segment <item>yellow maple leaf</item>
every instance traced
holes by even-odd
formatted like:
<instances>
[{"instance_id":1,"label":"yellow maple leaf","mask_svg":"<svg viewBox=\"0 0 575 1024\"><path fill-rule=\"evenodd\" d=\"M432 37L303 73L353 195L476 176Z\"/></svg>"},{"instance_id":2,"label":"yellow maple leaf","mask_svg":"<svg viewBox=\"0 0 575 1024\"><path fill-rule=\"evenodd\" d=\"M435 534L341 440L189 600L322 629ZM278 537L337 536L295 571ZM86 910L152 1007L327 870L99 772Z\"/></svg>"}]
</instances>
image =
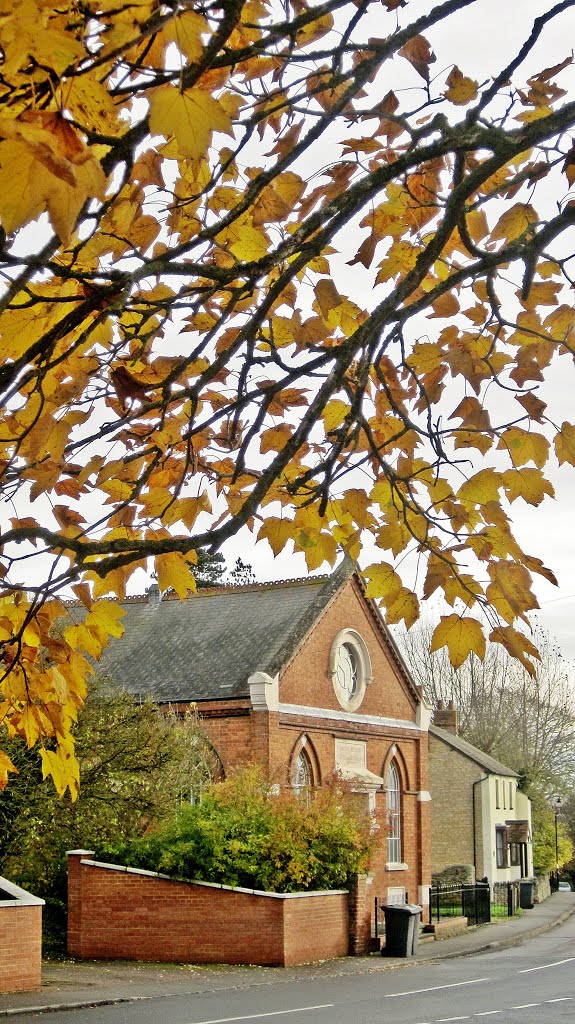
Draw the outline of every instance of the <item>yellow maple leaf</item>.
<instances>
[{"instance_id":1,"label":"yellow maple leaf","mask_svg":"<svg viewBox=\"0 0 575 1024\"><path fill-rule=\"evenodd\" d=\"M382 510L393 506L393 492L391 484L386 477L381 477L375 484L371 491L370 498L371 502L378 505Z\"/></svg>"},{"instance_id":2,"label":"yellow maple leaf","mask_svg":"<svg viewBox=\"0 0 575 1024\"><path fill-rule=\"evenodd\" d=\"M402 580L390 564L385 562L381 562L373 564L362 571L362 575L369 580L366 589L366 596L372 598L382 598L386 603L391 603L398 598L403 588Z\"/></svg>"},{"instance_id":3,"label":"yellow maple leaf","mask_svg":"<svg viewBox=\"0 0 575 1024\"><path fill-rule=\"evenodd\" d=\"M537 674L536 669L531 659L541 661L541 656L539 652L532 642L521 632L511 627L498 626L492 631L489 637L491 642L502 644L512 657L518 659L530 676L534 678Z\"/></svg>"},{"instance_id":4,"label":"yellow maple leaf","mask_svg":"<svg viewBox=\"0 0 575 1024\"><path fill-rule=\"evenodd\" d=\"M459 301L453 292L447 291L442 294L439 298L432 303L433 313L428 315L429 319L438 317L442 318L454 316L459 311L460 307Z\"/></svg>"},{"instance_id":5,"label":"yellow maple leaf","mask_svg":"<svg viewBox=\"0 0 575 1024\"><path fill-rule=\"evenodd\" d=\"M111 593L116 595L121 601L126 595L126 590L128 581L134 569L134 564L128 566L124 566L109 572L102 578L98 574L89 572L86 575L86 579L92 581L94 600Z\"/></svg>"},{"instance_id":6,"label":"yellow maple leaf","mask_svg":"<svg viewBox=\"0 0 575 1024\"><path fill-rule=\"evenodd\" d=\"M208 22L203 16L190 10L184 12L169 20L161 31L166 41L175 43L191 63L197 62L204 50L205 44L202 38L202 33L206 33L209 28Z\"/></svg>"},{"instance_id":7,"label":"yellow maple leaf","mask_svg":"<svg viewBox=\"0 0 575 1024\"><path fill-rule=\"evenodd\" d=\"M85 619L85 624L87 627L92 625L96 626L109 636L120 637L123 635L124 629L119 620L124 616L125 612L118 604L108 600L98 600L92 607Z\"/></svg>"},{"instance_id":8,"label":"yellow maple leaf","mask_svg":"<svg viewBox=\"0 0 575 1024\"><path fill-rule=\"evenodd\" d=\"M342 299L335 285L331 279L328 278L319 280L314 288L317 304L324 319L326 319L330 311L341 304Z\"/></svg>"},{"instance_id":9,"label":"yellow maple leaf","mask_svg":"<svg viewBox=\"0 0 575 1024\"><path fill-rule=\"evenodd\" d=\"M293 539L294 523L292 520L284 519L280 519L276 517L267 517L263 523L259 531L257 540L266 539L269 543L275 556L277 556L283 549L288 541Z\"/></svg>"},{"instance_id":10,"label":"yellow maple leaf","mask_svg":"<svg viewBox=\"0 0 575 1024\"><path fill-rule=\"evenodd\" d=\"M19 733L25 737L28 748L34 746L41 733L41 724L36 707L31 704L26 704L22 710L18 726Z\"/></svg>"},{"instance_id":11,"label":"yellow maple leaf","mask_svg":"<svg viewBox=\"0 0 575 1024\"><path fill-rule=\"evenodd\" d=\"M472 505L476 504L483 505L494 500L498 500L499 492L503 482L501 474L492 469L484 469L475 474L460 487L457 497L467 505Z\"/></svg>"},{"instance_id":12,"label":"yellow maple leaf","mask_svg":"<svg viewBox=\"0 0 575 1024\"><path fill-rule=\"evenodd\" d=\"M539 218L537 213L531 204L517 203L508 210L504 212L491 233L491 238L494 240L503 239L509 242L524 235Z\"/></svg>"},{"instance_id":13,"label":"yellow maple leaf","mask_svg":"<svg viewBox=\"0 0 575 1024\"><path fill-rule=\"evenodd\" d=\"M297 531L294 539L296 544L304 553L307 567L310 572L318 568L326 561L333 566L338 553L338 544L332 533L307 529Z\"/></svg>"},{"instance_id":14,"label":"yellow maple leaf","mask_svg":"<svg viewBox=\"0 0 575 1024\"><path fill-rule=\"evenodd\" d=\"M396 624L403 620L408 630L418 619L420 615L420 610L419 601L416 595L404 586L397 595L394 600L385 604L385 619L387 624Z\"/></svg>"},{"instance_id":15,"label":"yellow maple leaf","mask_svg":"<svg viewBox=\"0 0 575 1024\"><path fill-rule=\"evenodd\" d=\"M560 465L567 463L575 466L575 426L564 420L561 426L560 430L555 437L554 441L554 445L557 458Z\"/></svg>"},{"instance_id":16,"label":"yellow maple leaf","mask_svg":"<svg viewBox=\"0 0 575 1024\"><path fill-rule=\"evenodd\" d=\"M59 744L56 751L41 749L42 773L44 779L50 776L59 795L63 796L69 788L72 800L76 799L78 793L79 779L79 766L72 750L66 748L63 744Z\"/></svg>"},{"instance_id":17,"label":"yellow maple leaf","mask_svg":"<svg viewBox=\"0 0 575 1024\"><path fill-rule=\"evenodd\" d=\"M531 575L525 566L503 559L490 563L488 570L492 581L486 589L486 596L501 617L511 625L517 616L525 619L526 612L539 608L539 603L530 588L531 584Z\"/></svg>"},{"instance_id":18,"label":"yellow maple leaf","mask_svg":"<svg viewBox=\"0 0 575 1024\"><path fill-rule=\"evenodd\" d=\"M16 119L0 117L0 135L4 140L0 145L0 183L7 177L7 165L10 160L19 159L19 180L12 183L5 181L7 189L0 202L0 213L5 230L15 230L46 209L54 229L64 243L68 242L79 213L88 197L95 197L103 201L106 187L106 178L96 154L85 145L75 128L60 114L47 111L26 111ZM23 187L31 189L32 197L24 194Z\"/></svg>"},{"instance_id":19,"label":"yellow maple leaf","mask_svg":"<svg viewBox=\"0 0 575 1024\"><path fill-rule=\"evenodd\" d=\"M343 493L342 497L331 502L330 507L337 519L346 516L350 516L356 524L362 528L369 528L374 525L373 518L368 510L370 504L370 500L365 490L358 488L351 488Z\"/></svg>"},{"instance_id":20,"label":"yellow maple leaf","mask_svg":"<svg viewBox=\"0 0 575 1024\"><path fill-rule=\"evenodd\" d=\"M101 639L84 624L68 626L64 632L64 639L73 652L80 648L93 658L98 659L102 652L104 644Z\"/></svg>"},{"instance_id":21,"label":"yellow maple leaf","mask_svg":"<svg viewBox=\"0 0 575 1024\"><path fill-rule=\"evenodd\" d=\"M381 263L379 271L375 280L376 284L383 283L400 274L405 274L414 268L418 255L423 251L423 247L414 245L406 241L397 241L392 244L387 255Z\"/></svg>"},{"instance_id":22,"label":"yellow maple leaf","mask_svg":"<svg viewBox=\"0 0 575 1024\"><path fill-rule=\"evenodd\" d=\"M260 452L264 454L270 451L281 451L293 435L293 428L284 423L263 431L261 435Z\"/></svg>"},{"instance_id":23,"label":"yellow maple leaf","mask_svg":"<svg viewBox=\"0 0 575 1024\"><path fill-rule=\"evenodd\" d=\"M167 526L172 525L179 521L183 522L187 530L191 530L200 512L210 512L212 509L211 503L205 490L198 498L183 498L177 499L170 504L166 511L162 516L162 523Z\"/></svg>"},{"instance_id":24,"label":"yellow maple leaf","mask_svg":"<svg viewBox=\"0 0 575 1024\"><path fill-rule=\"evenodd\" d=\"M73 120L84 128L109 134L122 129L122 122L118 117L115 104L107 89L98 79L95 74L85 75L68 78L60 85L59 96L62 108L69 112ZM123 129L127 130L124 122Z\"/></svg>"},{"instance_id":25,"label":"yellow maple leaf","mask_svg":"<svg viewBox=\"0 0 575 1024\"><path fill-rule=\"evenodd\" d=\"M57 27L56 19L49 19L44 15L48 13L48 5L31 0L13 0L12 4L2 6L2 17L0 27L0 43L5 56L3 67L4 80L9 79L18 71L29 64L32 57L39 67L52 69L58 77L71 65L84 56L84 48L73 32L63 31Z\"/></svg>"},{"instance_id":26,"label":"yellow maple leaf","mask_svg":"<svg viewBox=\"0 0 575 1024\"><path fill-rule=\"evenodd\" d=\"M261 228L253 226L249 221L248 215L242 218L238 218L215 237L217 244L233 254L238 261L247 262L256 261L263 258L268 253L269 241L266 234Z\"/></svg>"},{"instance_id":27,"label":"yellow maple leaf","mask_svg":"<svg viewBox=\"0 0 575 1024\"><path fill-rule=\"evenodd\" d=\"M376 535L376 543L378 547L384 550L391 551L395 557L407 548L413 539L412 534L406 525L398 515L393 515L388 522L380 528Z\"/></svg>"},{"instance_id":28,"label":"yellow maple leaf","mask_svg":"<svg viewBox=\"0 0 575 1024\"><path fill-rule=\"evenodd\" d=\"M575 309L570 305L562 304L555 309L545 318L543 326L548 330L550 330L552 338L559 341L567 340L575 328Z\"/></svg>"},{"instance_id":29,"label":"yellow maple leaf","mask_svg":"<svg viewBox=\"0 0 575 1024\"><path fill-rule=\"evenodd\" d=\"M179 551L155 556L155 570L157 574L158 585L161 591L174 590L180 599L184 599L189 592L196 592L196 582L192 572L183 555Z\"/></svg>"},{"instance_id":30,"label":"yellow maple leaf","mask_svg":"<svg viewBox=\"0 0 575 1024\"><path fill-rule=\"evenodd\" d=\"M156 486L151 488L139 497L139 502L143 505L146 515L151 518L162 517L162 520L171 505L172 499L171 493L166 487Z\"/></svg>"},{"instance_id":31,"label":"yellow maple leaf","mask_svg":"<svg viewBox=\"0 0 575 1024\"><path fill-rule=\"evenodd\" d=\"M0 141L0 219L6 233L10 234L39 216L45 207L45 197L38 185L38 179L35 172L38 165L31 151L23 141ZM18 167L18 174L14 174L14 167ZM42 168L43 174L48 173Z\"/></svg>"},{"instance_id":32,"label":"yellow maple leaf","mask_svg":"<svg viewBox=\"0 0 575 1024\"><path fill-rule=\"evenodd\" d=\"M548 459L550 446L546 438L540 434L523 430L517 427L512 427L502 433L498 446L498 450L507 450L515 467L520 467L531 461L540 469L544 466Z\"/></svg>"},{"instance_id":33,"label":"yellow maple leaf","mask_svg":"<svg viewBox=\"0 0 575 1024\"><path fill-rule=\"evenodd\" d=\"M457 600L462 600L468 609L476 603L477 598L482 594L482 590L479 584L468 574L462 573L460 574L453 574L445 578L443 586L443 590L446 602L453 607Z\"/></svg>"},{"instance_id":34,"label":"yellow maple leaf","mask_svg":"<svg viewBox=\"0 0 575 1024\"><path fill-rule=\"evenodd\" d=\"M6 787L8 780L8 773L10 772L18 774L18 770L6 753L0 750L0 791Z\"/></svg>"},{"instance_id":35,"label":"yellow maple leaf","mask_svg":"<svg viewBox=\"0 0 575 1024\"><path fill-rule=\"evenodd\" d=\"M231 133L231 118L220 102L208 93L197 87L183 91L173 86L162 86L151 91L150 100L149 125L151 133L167 138L174 137L180 156L198 159L203 156L210 145L213 131Z\"/></svg>"},{"instance_id":36,"label":"yellow maple leaf","mask_svg":"<svg viewBox=\"0 0 575 1024\"><path fill-rule=\"evenodd\" d=\"M342 425L351 408L349 404L339 399L333 399L327 404L323 414L324 425L327 433L330 433Z\"/></svg>"},{"instance_id":37,"label":"yellow maple leaf","mask_svg":"<svg viewBox=\"0 0 575 1024\"><path fill-rule=\"evenodd\" d=\"M537 506L542 502L546 494L553 497L555 493L552 485L543 475L540 470L531 468L522 468L521 470L509 469L502 474L507 497L511 503L520 497L530 504Z\"/></svg>"},{"instance_id":38,"label":"yellow maple leaf","mask_svg":"<svg viewBox=\"0 0 575 1024\"><path fill-rule=\"evenodd\" d=\"M478 82L464 75L455 64L447 79L447 88L444 94L447 99L454 104L459 105L465 105L476 98L478 90Z\"/></svg>"},{"instance_id":39,"label":"yellow maple leaf","mask_svg":"<svg viewBox=\"0 0 575 1024\"><path fill-rule=\"evenodd\" d=\"M451 665L456 669L460 667L471 653L475 653L482 660L484 656L486 644L482 624L476 619L453 614L448 616L442 616L432 636L431 651L437 651L446 645Z\"/></svg>"}]
</instances>

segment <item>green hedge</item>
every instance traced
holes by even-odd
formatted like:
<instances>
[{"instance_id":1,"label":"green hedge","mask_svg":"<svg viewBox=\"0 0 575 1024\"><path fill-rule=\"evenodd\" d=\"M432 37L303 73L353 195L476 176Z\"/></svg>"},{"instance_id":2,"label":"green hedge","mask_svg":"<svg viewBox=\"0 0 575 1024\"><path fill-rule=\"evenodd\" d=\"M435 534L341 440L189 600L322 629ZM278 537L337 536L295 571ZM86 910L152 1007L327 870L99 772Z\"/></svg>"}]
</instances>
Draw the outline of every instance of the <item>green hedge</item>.
<instances>
[{"instance_id":1,"label":"green hedge","mask_svg":"<svg viewBox=\"0 0 575 1024\"><path fill-rule=\"evenodd\" d=\"M252 767L239 772L224 782L214 784L197 805L183 805L167 823L138 840L99 850L98 854L130 866L144 868L184 878L277 892L310 891L345 887L350 874L367 869L372 842L371 821L362 804L338 782L309 794L295 795L291 792L279 792L265 780L259 768Z\"/></svg>"}]
</instances>

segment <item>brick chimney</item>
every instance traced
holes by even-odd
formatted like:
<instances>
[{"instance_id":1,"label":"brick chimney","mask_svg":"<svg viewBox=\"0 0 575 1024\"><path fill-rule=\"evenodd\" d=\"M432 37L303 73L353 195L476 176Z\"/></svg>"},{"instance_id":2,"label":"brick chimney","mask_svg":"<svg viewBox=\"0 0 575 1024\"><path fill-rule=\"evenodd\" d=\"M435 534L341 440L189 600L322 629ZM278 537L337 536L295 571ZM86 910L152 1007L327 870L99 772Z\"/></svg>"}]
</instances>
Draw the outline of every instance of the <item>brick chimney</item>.
<instances>
[{"instance_id":1,"label":"brick chimney","mask_svg":"<svg viewBox=\"0 0 575 1024\"><path fill-rule=\"evenodd\" d=\"M452 700L445 706L441 700L439 700L434 711L433 721L435 725L446 730L458 735L458 713Z\"/></svg>"}]
</instances>

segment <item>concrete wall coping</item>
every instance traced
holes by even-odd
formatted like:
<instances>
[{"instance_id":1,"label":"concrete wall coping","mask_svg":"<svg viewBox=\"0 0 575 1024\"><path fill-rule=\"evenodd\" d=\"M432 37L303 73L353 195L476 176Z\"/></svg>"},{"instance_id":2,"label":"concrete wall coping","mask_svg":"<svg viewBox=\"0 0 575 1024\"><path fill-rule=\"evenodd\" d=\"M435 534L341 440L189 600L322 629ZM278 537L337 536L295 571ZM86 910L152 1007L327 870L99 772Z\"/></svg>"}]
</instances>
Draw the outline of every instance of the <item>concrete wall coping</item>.
<instances>
[{"instance_id":1,"label":"concrete wall coping","mask_svg":"<svg viewBox=\"0 0 575 1024\"><path fill-rule=\"evenodd\" d=\"M43 899L36 897L27 891L13 883L0 875L0 908L4 908L28 906L42 906L46 904ZM2 892L9 894L13 898L3 899Z\"/></svg>"},{"instance_id":2,"label":"concrete wall coping","mask_svg":"<svg viewBox=\"0 0 575 1024\"><path fill-rule=\"evenodd\" d=\"M330 895L347 895L348 890L326 890L290 893L277 893L240 887L236 887L218 883L211 883L201 880L178 878L144 869L140 869L82 858L80 863L87 866L137 875L158 878L164 880L215 889L285 900ZM76 853L82 851L70 851Z\"/></svg>"}]
</instances>

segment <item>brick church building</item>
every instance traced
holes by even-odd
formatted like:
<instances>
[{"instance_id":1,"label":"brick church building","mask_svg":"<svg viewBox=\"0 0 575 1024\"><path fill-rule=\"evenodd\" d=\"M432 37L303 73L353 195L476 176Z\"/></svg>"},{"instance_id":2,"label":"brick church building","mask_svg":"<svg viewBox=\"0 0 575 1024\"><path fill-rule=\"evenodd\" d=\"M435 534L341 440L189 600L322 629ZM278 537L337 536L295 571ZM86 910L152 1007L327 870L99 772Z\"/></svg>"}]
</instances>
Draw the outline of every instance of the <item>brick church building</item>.
<instances>
[{"instance_id":1,"label":"brick church building","mask_svg":"<svg viewBox=\"0 0 575 1024\"><path fill-rule=\"evenodd\" d=\"M125 601L124 636L112 642L102 661L102 670L128 691L182 709L193 702L224 774L241 763L261 762L274 780L297 791L319 786L337 772L360 794L380 827L380 839L372 867L372 894L384 900L427 903L430 880L430 810L428 786L428 733L430 713L408 672L374 603L366 598L363 583L347 558L331 576L201 591L186 601L162 598L156 586L146 596Z\"/></svg>"}]
</instances>

